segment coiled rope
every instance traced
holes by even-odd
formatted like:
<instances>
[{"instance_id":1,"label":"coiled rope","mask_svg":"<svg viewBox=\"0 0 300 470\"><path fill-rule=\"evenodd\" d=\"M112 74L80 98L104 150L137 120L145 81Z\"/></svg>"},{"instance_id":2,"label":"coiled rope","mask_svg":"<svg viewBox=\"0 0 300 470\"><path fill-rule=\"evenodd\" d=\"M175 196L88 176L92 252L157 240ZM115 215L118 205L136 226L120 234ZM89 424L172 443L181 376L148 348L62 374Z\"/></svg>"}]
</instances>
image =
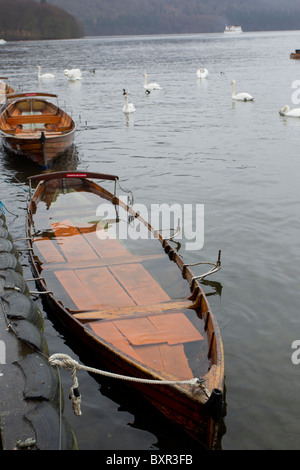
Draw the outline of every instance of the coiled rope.
<instances>
[{"instance_id":1,"label":"coiled rope","mask_svg":"<svg viewBox=\"0 0 300 470\"><path fill-rule=\"evenodd\" d=\"M82 415L80 406L81 404L81 398L78 387L79 383L76 374L78 370L84 370L93 373L116 379L139 383L161 385L189 384L189 385L202 387L206 393L209 393L207 389L203 385L204 379L195 378L188 380L177 381L165 380L158 380L144 379L122 375L121 375L82 365L68 355L60 353L57 353L50 356L48 360L51 365L56 366L71 371L71 375L74 383L70 389L70 395L74 412L78 416Z\"/></svg>"}]
</instances>

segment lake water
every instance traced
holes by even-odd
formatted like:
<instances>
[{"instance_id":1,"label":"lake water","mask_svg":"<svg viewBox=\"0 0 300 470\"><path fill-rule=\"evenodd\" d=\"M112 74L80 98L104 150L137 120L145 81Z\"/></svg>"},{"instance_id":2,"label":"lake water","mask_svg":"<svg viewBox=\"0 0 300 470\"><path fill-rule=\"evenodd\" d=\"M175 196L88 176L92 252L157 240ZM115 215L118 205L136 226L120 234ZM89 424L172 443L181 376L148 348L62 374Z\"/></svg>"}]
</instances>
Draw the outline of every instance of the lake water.
<instances>
[{"instance_id":1,"label":"lake water","mask_svg":"<svg viewBox=\"0 0 300 470\"><path fill-rule=\"evenodd\" d=\"M268 449L298 449L300 436L300 367L292 363L292 341L300 339L299 258L299 175L300 171L299 152L300 119L282 118L278 111L286 104L296 108L297 88L292 87L300 78L300 61L288 58L300 44L300 31L287 32L247 33L233 37L217 34L165 36L87 38L67 41L13 42L0 46L1 76L8 76L13 87L25 91L45 91L58 94L60 103L79 123L74 154L56 162L55 168L76 168L119 175L122 188L133 190L136 204L204 204L204 244L201 250L186 250L183 242L181 253L186 263L217 261L218 250L222 250L222 270L202 283L221 330L225 350L226 404L225 428L221 443L223 450ZM93 376L83 371L78 373L83 416L74 416L67 394L72 383L69 372L61 371L66 396L64 414L75 432L80 449L109 450L151 450L188 452L195 448L193 443L156 414L140 397L118 382ZM41 171L29 163L9 156L0 148L0 199L4 205L10 232L15 239L25 235L26 177ZM60 328L52 314L37 300L45 316L45 332L51 355L60 351L87 365L92 365L92 359ZM233 102L231 97L232 79L236 79L236 91L246 91L254 95L254 102ZM67 83L63 69L78 67L84 72L82 82ZM127 119L123 113L123 89L127 90L137 110ZM148 72L148 79L159 83L164 89L145 95L143 87L143 72ZM36 65L42 66L42 72L54 72L56 79L46 82L38 82ZM202 66L209 70L208 80L198 80L195 71ZM22 253L25 277L31 277L29 259Z\"/></svg>"}]
</instances>

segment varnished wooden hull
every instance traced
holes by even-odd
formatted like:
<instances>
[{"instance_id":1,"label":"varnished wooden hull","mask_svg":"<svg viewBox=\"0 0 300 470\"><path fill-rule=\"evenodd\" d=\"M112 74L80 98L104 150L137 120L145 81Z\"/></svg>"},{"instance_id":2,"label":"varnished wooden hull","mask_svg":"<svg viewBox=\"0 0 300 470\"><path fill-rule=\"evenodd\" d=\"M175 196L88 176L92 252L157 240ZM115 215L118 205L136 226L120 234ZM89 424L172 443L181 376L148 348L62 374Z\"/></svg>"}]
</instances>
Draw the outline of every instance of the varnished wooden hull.
<instances>
[{"instance_id":1,"label":"varnished wooden hull","mask_svg":"<svg viewBox=\"0 0 300 470\"><path fill-rule=\"evenodd\" d=\"M43 168L49 167L55 159L62 154L74 143L75 129L66 134L59 136L48 136L43 143L41 136L37 136L34 138L24 138L16 136L6 136L2 133L2 141L5 148L10 151L21 157L25 157L34 163Z\"/></svg>"},{"instance_id":2,"label":"varnished wooden hull","mask_svg":"<svg viewBox=\"0 0 300 470\"><path fill-rule=\"evenodd\" d=\"M224 360L222 341L217 324L201 286L173 248L137 214L114 195L92 182L89 178L101 178L98 174L74 172L60 172L31 178L31 182L42 180L29 204L27 218L27 233L34 276L39 279L37 284L60 321L89 348L100 361L113 372L132 377L161 381L170 380L175 383L166 385L129 382L169 419L180 426L191 436L210 449L214 448L218 428L221 417L223 400ZM109 202L114 208L123 209L141 222L156 237L149 252L145 249L135 252L133 247L131 254L118 243L108 244L94 235L95 230L90 221L87 225L79 221L80 204L90 192L100 200ZM183 356L182 343L196 348L189 360L199 356L205 363L202 376L204 382L195 386L174 382L190 378L197 370L191 370ZM62 213L61 203L64 199L63 194L76 195L76 228L71 221L61 221ZM116 326L131 339L125 348L119 341L105 332ZM51 215L51 228L39 226L44 223L43 206L47 207L47 218L52 204L56 205L58 218L56 223L53 218L55 211ZM150 318L158 330L153 334L148 328L138 336L139 325ZM159 277L166 278L166 272L176 285L175 300L170 293L172 289L162 282L156 283ZM164 367L155 365L156 360L146 354L156 354L158 346L165 363ZM59 279L67 293L65 300L63 291L54 291ZM82 291L76 286L82 275L86 280L82 285ZM166 322L164 332L157 327L157 322ZM113 290L110 296L107 279L111 279ZM137 272L138 276L132 285L131 272ZM181 289L188 297L176 299ZM93 307L93 298L103 306ZM87 297L83 292L93 284ZM152 272L157 262L158 271ZM69 308L73 301L76 309ZM197 347L204 348L201 355ZM82 206L83 217L87 210ZM94 254L102 251L100 258ZM84 249L87 240L90 246ZM71 204L68 216L71 218ZM119 289L122 283L125 290ZM125 331L132 320L129 330Z\"/></svg>"}]
</instances>

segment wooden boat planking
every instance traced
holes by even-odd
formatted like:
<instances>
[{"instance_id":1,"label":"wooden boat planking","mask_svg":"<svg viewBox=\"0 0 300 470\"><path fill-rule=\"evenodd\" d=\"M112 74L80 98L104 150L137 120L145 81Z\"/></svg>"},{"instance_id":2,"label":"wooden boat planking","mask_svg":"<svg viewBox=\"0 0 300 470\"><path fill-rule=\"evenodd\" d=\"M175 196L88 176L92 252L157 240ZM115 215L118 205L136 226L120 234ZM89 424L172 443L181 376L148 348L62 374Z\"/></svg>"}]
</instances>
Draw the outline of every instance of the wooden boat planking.
<instances>
[{"instance_id":1,"label":"wooden boat planking","mask_svg":"<svg viewBox=\"0 0 300 470\"><path fill-rule=\"evenodd\" d=\"M113 194L93 182L90 178L117 181L117 176L85 172L59 172L31 177L29 182L39 182L34 195L29 201L27 216L27 235L29 240L30 256L34 274L39 288L44 293L49 304L62 323L99 357L101 364L105 364L111 371L134 377L157 380L178 379L175 374L156 370L134 357L133 351L118 350L111 340L97 335L98 329L109 328L113 322L122 323L123 332L126 320L134 318L134 329L138 328L138 321L144 322L146 312L149 318L163 322L166 315L169 341L178 342L178 322L182 320L186 312L195 312L197 319L201 319L207 346L208 369L204 376L205 384L195 388L188 384L152 385L137 383L131 383L139 391L170 420L178 424L195 439L203 443L209 448L213 448L221 416L224 373L224 358L222 341L218 326L199 282L194 276L190 268L184 264L182 260L169 243L138 214ZM66 261L58 257L51 243L51 237L43 246L44 256L49 256L50 262L41 262L43 254L36 248L46 240L44 234L39 234L38 240L33 234L33 218L37 211L38 204L43 199L49 209L53 195L48 198L50 188L62 187L66 188L70 187L90 191L113 203L117 207L121 207L138 220L153 234L160 249L155 254L156 258L162 256L172 266L177 265L176 270L184 283L188 285L188 296L183 299L171 299L162 291L158 283L154 287L154 291L144 303L145 289L140 301L130 306L106 306L102 308L89 308L86 296L73 287L80 298L75 308L68 308L61 299L56 297L49 288L47 277L48 270L55 264L55 275L66 282ZM126 257L117 243L112 250L120 249L119 255L100 258L97 269L100 273L101 266L108 265L111 271L118 262L128 278L129 259L126 265ZM76 265L85 272L89 260L76 258L77 248L74 259L69 261L69 269L76 270ZM138 263L147 255L143 254L132 256L131 265ZM186 336L193 339L194 331L187 325ZM116 288L112 295L117 298L118 293ZM124 282L124 275L123 279L117 278L118 282ZM146 288L151 289L149 280ZM83 308L78 307L81 299ZM69 236L68 244L73 238ZM129 333L133 334L131 326ZM150 303L151 297L155 299Z\"/></svg>"},{"instance_id":2,"label":"wooden boat planking","mask_svg":"<svg viewBox=\"0 0 300 470\"><path fill-rule=\"evenodd\" d=\"M49 100L49 98L58 100L57 95L48 93L21 93L19 94L11 94L6 96L6 104L3 109L0 116L0 131L4 147L8 150L16 154L27 158L44 169L48 168L55 159L69 148L73 144L75 136L76 125L72 118L63 110Z\"/></svg>"}]
</instances>

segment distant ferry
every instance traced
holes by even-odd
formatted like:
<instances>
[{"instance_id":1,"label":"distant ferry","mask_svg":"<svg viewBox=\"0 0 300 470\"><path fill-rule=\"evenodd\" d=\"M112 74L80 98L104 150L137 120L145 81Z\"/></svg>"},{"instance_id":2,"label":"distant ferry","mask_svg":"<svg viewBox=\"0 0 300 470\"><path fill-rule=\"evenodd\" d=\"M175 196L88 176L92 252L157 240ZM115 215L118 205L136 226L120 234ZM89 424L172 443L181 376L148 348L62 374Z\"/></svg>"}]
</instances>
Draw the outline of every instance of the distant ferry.
<instances>
[{"instance_id":1,"label":"distant ferry","mask_svg":"<svg viewBox=\"0 0 300 470\"><path fill-rule=\"evenodd\" d=\"M7 42L3 39L0 39L0 44L4 44Z\"/></svg>"},{"instance_id":2,"label":"distant ferry","mask_svg":"<svg viewBox=\"0 0 300 470\"><path fill-rule=\"evenodd\" d=\"M226 26L224 32L225 33L229 33L238 34L243 32L242 29L240 25L234 25L232 26Z\"/></svg>"}]
</instances>

